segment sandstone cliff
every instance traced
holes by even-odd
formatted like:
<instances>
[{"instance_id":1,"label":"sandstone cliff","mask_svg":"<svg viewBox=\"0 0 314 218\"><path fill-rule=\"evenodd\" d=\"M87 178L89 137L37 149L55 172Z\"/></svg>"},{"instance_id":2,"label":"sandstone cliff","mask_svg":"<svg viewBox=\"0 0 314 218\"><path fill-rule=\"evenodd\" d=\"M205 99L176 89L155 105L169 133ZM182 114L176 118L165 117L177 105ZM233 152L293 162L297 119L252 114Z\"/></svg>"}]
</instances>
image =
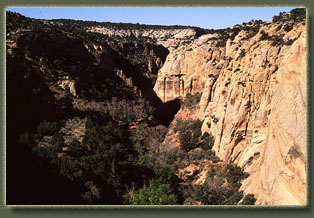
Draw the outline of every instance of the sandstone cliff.
<instances>
[{"instance_id":1,"label":"sandstone cliff","mask_svg":"<svg viewBox=\"0 0 314 218\"><path fill-rule=\"evenodd\" d=\"M154 29L152 29L152 26L147 26L150 28L143 28L143 25L141 25L141 28L137 28L134 24L129 27L125 28L120 28L116 26L110 27L112 26L100 26L102 25L89 27L86 30L89 32L94 32L99 33L110 36L117 36L125 38L129 37L140 38L148 38L154 40L158 44L160 44L167 48L171 48L170 49L178 47L178 46L189 42L195 38L200 34L201 29L197 28L192 28L187 27L181 28L176 27L166 28L166 26L158 26Z\"/></svg>"},{"instance_id":2,"label":"sandstone cliff","mask_svg":"<svg viewBox=\"0 0 314 218\"><path fill-rule=\"evenodd\" d=\"M218 46L219 33L203 35L185 47L180 47L170 52L164 65L159 72L154 89L161 100L165 102L178 98L183 98L188 93L202 92L198 116L203 122L202 130L211 133L215 138L214 151L224 161L234 162L245 169L251 176L244 181L242 188L245 192L254 194L257 199L257 204L270 205L306 205L306 30L305 21L297 22L287 19L279 22L273 19L266 23L263 23L255 35L243 28L233 39L229 38L224 46Z\"/></svg>"}]
</instances>

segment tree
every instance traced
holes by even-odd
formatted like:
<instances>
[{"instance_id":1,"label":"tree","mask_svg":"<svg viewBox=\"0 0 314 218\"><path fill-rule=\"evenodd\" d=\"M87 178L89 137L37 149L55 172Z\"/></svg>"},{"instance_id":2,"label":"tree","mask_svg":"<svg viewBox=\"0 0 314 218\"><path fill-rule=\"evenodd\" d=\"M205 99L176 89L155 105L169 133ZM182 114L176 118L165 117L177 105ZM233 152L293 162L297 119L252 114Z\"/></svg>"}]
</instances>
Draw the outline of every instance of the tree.
<instances>
[{"instance_id":1,"label":"tree","mask_svg":"<svg viewBox=\"0 0 314 218\"><path fill-rule=\"evenodd\" d=\"M159 178L157 179L152 179L149 181L149 185L150 186L141 188L138 192L133 193L130 195L124 195L125 203L135 205L171 205L178 204L178 198L175 194L171 193L170 184L166 182L163 178Z\"/></svg>"},{"instance_id":2,"label":"tree","mask_svg":"<svg viewBox=\"0 0 314 218\"><path fill-rule=\"evenodd\" d=\"M51 136L55 134L59 130L59 126L57 122L56 121L52 122L44 120L44 121L39 124L38 124L36 128L35 139L39 139L43 137L44 136Z\"/></svg>"},{"instance_id":3,"label":"tree","mask_svg":"<svg viewBox=\"0 0 314 218\"><path fill-rule=\"evenodd\" d=\"M68 147L70 152L72 156L78 157L82 155L82 147L80 142L76 139L74 139L74 141L73 139Z\"/></svg>"},{"instance_id":4,"label":"tree","mask_svg":"<svg viewBox=\"0 0 314 218\"><path fill-rule=\"evenodd\" d=\"M180 143L180 148L185 151L187 152L200 146L201 145L200 141L202 140L200 138L202 134L201 129L202 123L201 121L197 119L198 120L189 120L185 121L181 127L179 127L180 129L179 137Z\"/></svg>"},{"instance_id":5,"label":"tree","mask_svg":"<svg viewBox=\"0 0 314 218\"><path fill-rule=\"evenodd\" d=\"M263 29L261 32L261 35L260 40L266 40L270 39L269 34L268 36L268 32L267 34Z\"/></svg>"},{"instance_id":6,"label":"tree","mask_svg":"<svg viewBox=\"0 0 314 218\"><path fill-rule=\"evenodd\" d=\"M241 205L254 205L256 201L255 197L254 199L254 194L247 194L244 198L240 204Z\"/></svg>"},{"instance_id":7,"label":"tree","mask_svg":"<svg viewBox=\"0 0 314 218\"><path fill-rule=\"evenodd\" d=\"M190 93L187 94L184 100L184 101L181 102L181 105L190 109L192 109L196 107L199 103L201 99L201 93L197 92L197 93L193 95Z\"/></svg>"},{"instance_id":8,"label":"tree","mask_svg":"<svg viewBox=\"0 0 314 218\"><path fill-rule=\"evenodd\" d=\"M287 33L288 32L293 29L293 26L288 24L286 24L284 25L284 29Z\"/></svg>"},{"instance_id":9,"label":"tree","mask_svg":"<svg viewBox=\"0 0 314 218\"><path fill-rule=\"evenodd\" d=\"M207 132L206 132L204 133L203 133L200 139L201 139L201 142L200 147L204 150L206 151L207 150L213 149L212 148L214 144L214 140L215 142L214 136L213 136Z\"/></svg>"},{"instance_id":10,"label":"tree","mask_svg":"<svg viewBox=\"0 0 314 218\"><path fill-rule=\"evenodd\" d=\"M282 37L277 35L273 37L272 40L273 40L271 44L273 46L275 46L280 45L284 43L283 38L280 38Z\"/></svg>"}]
</instances>

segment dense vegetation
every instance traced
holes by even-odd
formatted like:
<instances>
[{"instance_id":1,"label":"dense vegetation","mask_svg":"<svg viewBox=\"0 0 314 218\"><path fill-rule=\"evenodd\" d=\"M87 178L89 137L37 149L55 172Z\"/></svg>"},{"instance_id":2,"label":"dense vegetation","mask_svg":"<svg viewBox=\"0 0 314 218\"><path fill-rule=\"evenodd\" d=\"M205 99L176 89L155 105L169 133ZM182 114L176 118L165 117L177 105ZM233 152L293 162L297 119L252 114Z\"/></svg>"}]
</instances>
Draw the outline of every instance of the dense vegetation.
<instances>
[{"instance_id":1,"label":"dense vegetation","mask_svg":"<svg viewBox=\"0 0 314 218\"><path fill-rule=\"evenodd\" d=\"M243 205L254 205L256 200L252 194L249 194L244 196L243 191L239 190L241 186L241 181L248 176L247 174L242 171L240 167L232 166L230 164L223 168L212 168L211 171L208 171L207 177L204 183L196 186L194 190L191 192L191 196L190 200L194 199L206 205L235 205L239 203Z\"/></svg>"},{"instance_id":2,"label":"dense vegetation","mask_svg":"<svg viewBox=\"0 0 314 218\"><path fill-rule=\"evenodd\" d=\"M96 26L100 26L108 28L119 29L136 29L134 30L141 29L150 29L148 30L155 29L184 29L189 28L201 31L203 31L203 29L194 26L174 25L150 25L135 23L137 24L131 23L117 23L105 22L85 21L76 20L64 19L53 19L55 20L50 20L50 21L59 25L66 25L70 27L68 28L73 28L73 30L77 28L82 29L87 27Z\"/></svg>"},{"instance_id":3,"label":"dense vegetation","mask_svg":"<svg viewBox=\"0 0 314 218\"><path fill-rule=\"evenodd\" d=\"M284 22L288 21L299 22L305 20L306 16L306 9L304 8L296 8L292 10L291 9L290 13L282 12L278 15L273 17L273 22Z\"/></svg>"},{"instance_id":4,"label":"dense vegetation","mask_svg":"<svg viewBox=\"0 0 314 218\"><path fill-rule=\"evenodd\" d=\"M121 125L110 116L109 112L105 113L97 113L87 116L85 133L82 141L74 139L67 145L59 131L60 125L56 122L43 121L37 126L34 134L26 133L21 136L20 140L24 143L32 147L33 153L40 158L41 163L51 167L70 180L79 182L85 188L81 194L82 198L89 204L122 204L124 201L122 197L131 189L140 189L143 185L150 184L156 189L160 188L152 185L159 181L167 181L169 186L162 187L163 190L168 187L167 192L163 194L167 195L171 185L176 181L176 177L170 168L166 168L152 163L148 150L147 131L153 136L159 136L153 132L159 130L156 128L150 128L146 125L147 120L139 124L137 130L130 130L127 125Z\"/></svg>"},{"instance_id":5,"label":"dense vegetation","mask_svg":"<svg viewBox=\"0 0 314 218\"><path fill-rule=\"evenodd\" d=\"M202 134L201 127L203 122L198 119L196 120L189 119L185 121L181 120L182 119L177 119L177 122L175 128L174 128L176 132L179 132L180 148L184 151L189 152L189 151L194 149L200 147L204 150L208 150L211 149L214 143L214 137L208 133L206 132Z\"/></svg>"},{"instance_id":6,"label":"dense vegetation","mask_svg":"<svg viewBox=\"0 0 314 218\"><path fill-rule=\"evenodd\" d=\"M59 130L61 123L44 121L37 126L34 134L26 133L22 135L20 140L32 147L33 151L40 159L42 163L59 171L60 174L73 181L78 181L84 188L80 196L89 204L131 204L135 205L142 204L194 204L198 202L205 204L237 204L244 198L243 191L239 191L241 181L248 176L240 168L230 164L223 167L212 166L204 183L200 185L195 185L191 183L197 173L184 182L176 175L176 171L185 160L194 161L208 159L215 163L220 162L211 150L214 138L206 132L201 136L200 127L201 122L197 120L179 121L177 128L180 133L181 151L175 150L163 156L156 148L152 149L149 141L161 142L165 136L166 131L160 134L160 128L147 127L146 121L141 122L136 129L131 129L124 122L122 126L108 113L96 113L87 117L84 137L81 142L74 138L67 146ZM246 195L241 204L254 204L255 200L253 195ZM193 150L200 146L204 151ZM181 137L185 139L191 137L187 140L181 140Z\"/></svg>"},{"instance_id":7,"label":"dense vegetation","mask_svg":"<svg viewBox=\"0 0 314 218\"><path fill-rule=\"evenodd\" d=\"M184 160L191 162L199 160L211 160L211 170L207 172L207 176L205 180L202 184L196 185L192 182L198 179L199 172L196 170L192 175L188 176L181 188L181 194L184 204L194 204L197 202L204 205L233 205L237 204L254 205L255 201L254 195L250 194L244 196L243 191L239 190L241 186L241 181L249 176L248 174L243 172L241 168L230 164L216 164L222 162L215 155L215 153L211 150L214 143L214 137L210 134L206 132L202 134L201 129L202 122L199 120L188 120L184 121L179 119L176 124L175 131L179 132L180 146L181 152L177 151L176 155L180 156ZM200 146L201 150L197 150Z\"/></svg>"}]
</instances>

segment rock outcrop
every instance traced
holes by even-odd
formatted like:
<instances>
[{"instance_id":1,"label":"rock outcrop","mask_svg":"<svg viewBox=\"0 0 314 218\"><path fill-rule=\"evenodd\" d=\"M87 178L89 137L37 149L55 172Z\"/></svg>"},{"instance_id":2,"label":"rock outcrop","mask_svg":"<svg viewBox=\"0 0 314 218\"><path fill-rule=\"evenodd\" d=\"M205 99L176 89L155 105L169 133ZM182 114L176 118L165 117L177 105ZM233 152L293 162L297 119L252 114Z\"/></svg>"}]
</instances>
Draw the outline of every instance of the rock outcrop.
<instances>
[{"instance_id":1,"label":"rock outcrop","mask_svg":"<svg viewBox=\"0 0 314 218\"><path fill-rule=\"evenodd\" d=\"M218 74L220 66L222 68L221 62L224 63L224 59L220 59L223 55L223 48L211 49L216 47L215 46L216 41L211 39L214 39L217 35L209 34L202 36L189 45L180 47L169 54L164 65L158 73L158 78L154 87L154 90L162 101L165 102L172 100L178 97L183 97L188 93L194 94L198 92L202 92L204 89L206 81L210 73Z\"/></svg>"},{"instance_id":2,"label":"rock outcrop","mask_svg":"<svg viewBox=\"0 0 314 218\"><path fill-rule=\"evenodd\" d=\"M221 72L214 85L209 79L202 99L204 114L200 114L200 118L205 118L202 130L211 132L215 137L215 144L213 148L222 159L236 162L252 175L244 182L243 189L256 195L259 203L264 204L306 204L306 198L306 87L306 50L305 27L301 24L288 35L298 39L290 46L274 47L268 42L260 43L259 48L253 47L245 52L250 55L243 57L242 61L234 62L235 67L241 65L236 73L227 69ZM204 104L207 100L210 95L210 102ZM213 93L210 87L215 90Z\"/></svg>"},{"instance_id":3,"label":"rock outcrop","mask_svg":"<svg viewBox=\"0 0 314 218\"><path fill-rule=\"evenodd\" d=\"M131 25L127 28L120 28L107 26L103 26L99 25L100 26L93 26L86 29L89 32L94 32L99 33L110 36L116 36L124 38L132 37L137 38L149 38L153 40L158 44L162 45L167 48L175 48L185 43L189 42L195 38L200 34L201 29L197 28L190 28L186 27L182 28L170 27L166 28L166 26L157 26L154 30L150 25L148 29L142 27L137 29L135 25Z\"/></svg>"},{"instance_id":4,"label":"rock outcrop","mask_svg":"<svg viewBox=\"0 0 314 218\"><path fill-rule=\"evenodd\" d=\"M233 162L244 168L250 175L249 179L244 180L242 188L245 192L254 194L257 199L257 204L268 205L306 205L306 199L306 66L306 28L305 21L293 23L288 20L281 22L272 20L262 25L257 33L253 35L248 31L242 30L232 39L227 40L225 46L217 46L217 35L210 34L200 37L186 47L180 47L170 52L164 65L159 72L157 81L154 90L164 103L177 98L184 98L187 93L203 92L200 104L200 108L198 116L203 122L202 130L211 133L215 138L213 149L222 160Z\"/></svg>"}]
</instances>

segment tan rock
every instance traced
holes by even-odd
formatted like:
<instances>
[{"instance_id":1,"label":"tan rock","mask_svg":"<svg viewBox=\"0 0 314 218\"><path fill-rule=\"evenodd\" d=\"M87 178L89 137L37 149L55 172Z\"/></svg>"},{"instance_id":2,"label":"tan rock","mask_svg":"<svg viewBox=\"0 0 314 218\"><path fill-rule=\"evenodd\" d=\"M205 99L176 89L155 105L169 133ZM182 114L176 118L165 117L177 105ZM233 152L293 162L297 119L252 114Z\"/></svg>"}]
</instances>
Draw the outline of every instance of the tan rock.
<instances>
[{"instance_id":1,"label":"tan rock","mask_svg":"<svg viewBox=\"0 0 314 218\"><path fill-rule=\"evenodd\" d=\"M202 44L198 47L192 48L194 44L200 44L197 39L190 47L184 48L179 48L172 51L168 56L166 61L164 65L161 69L158 74L158 78L154 87L154 90L162 101L165 102L172 100L176 98L184 98L188 92L194 94L198 92L203 92L207 79L210 74L219 74L219 69L211 67L214 65L218 65L218 60L222 57L224 53L218 48L212 51L208 52L212 47L212 43L207 43ZM203 43L204 41L203 37L200 39Z\"/></svg>"},{"instance_id":2,"label":"tan rock","mask_svg":"<svg viewBox=\"0 0 314 218\"><path fill-rule=\"evenodd\" d=\"M95 32L110 36L114 36L127 37L134 36L138 38L141 37L148 37L154 39L156 39L158 44L160 44L170 49L178 47L181 43L185 41L188 42L191 40L193 40L196 35L196 31L194 29L190 28L181 28L165 29L159 28L161 29L119 29L107 27L99 26L93 26L86 29L89 32Z\"/></svg>"},{"instance_id":3,"label":"tan rock","mask_svg":"<svg viewBox=\"0 0 314 218\"><path fill-rule=\"evenodd\" d=\"M306 105L306 29L304 21L295 25L287 34L277 23L273 24L269 21L269 25L260 28L270 35L283 34L284 41L292 40L292 43L273 46L269 40L260 40L261 33L249 39L245 39L247 33L243 31L232 41L228 40L225 47L216 47L214 41L196 40L185 48L178 48L171 51L164 65L160 70L154 89L163 102L183 97L188 93L202 92L198 116L203 122L202 131L210 132L215 138L213 149L222 160L233 162L244 168L250 175L243 183L242 189L247 193L253 193L257 199L257 204L270 205L306 205L306 199ZM246 55L240 55L242 48Z\"/></svg>"},{"instance_id":4,"label":"tan rock","mask_svg":"<svg viewBox=\"0 0 314 218\"><path fill-rule=\"evenodd\" d=\"M75 84L74 80L72 80L67 77L63 80L58 81L58 86L65 90L67 90L74 96L78 95L76 93Z\"/></svg>"}]
</instances>

